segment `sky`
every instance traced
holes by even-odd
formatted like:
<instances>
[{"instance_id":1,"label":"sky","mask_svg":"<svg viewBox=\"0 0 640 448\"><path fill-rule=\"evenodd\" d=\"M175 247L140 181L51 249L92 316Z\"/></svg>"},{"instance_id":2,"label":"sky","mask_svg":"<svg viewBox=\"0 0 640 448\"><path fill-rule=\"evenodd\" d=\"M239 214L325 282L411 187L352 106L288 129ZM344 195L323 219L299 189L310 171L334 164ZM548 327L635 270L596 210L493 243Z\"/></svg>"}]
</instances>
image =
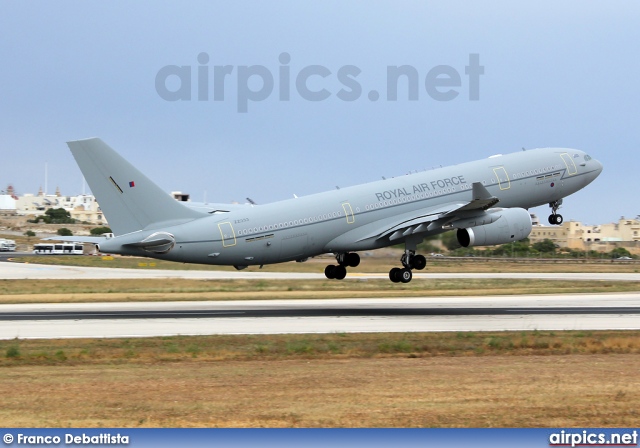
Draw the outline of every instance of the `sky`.
<instances>
[{"instance_id":1,"label":"sky","mask_svg":"<svg viewBox=\"0 0 640 448\"><path fill-rule=\"evenodd\" d=\"M563 217L596 225L640 214L638 179L640 147L640 2L631 1L501 2L429 1L215 2L211 1L15 2L0 0L0 191L13 184L18 194L35 193L45 185L50 194L58 187L65 196L83 193L83 178L64 142L98 136L166 190L189 192L193 201L244 202L246 197L265 203L404 174L537 147L580 148L604 164L604 172L592 185L564 200ZM399 67L411 75L398 77L396 101L388 88L389 72ZM549 213L547 206L532 210L544 219Z\"/></svg>"}]
</instances>

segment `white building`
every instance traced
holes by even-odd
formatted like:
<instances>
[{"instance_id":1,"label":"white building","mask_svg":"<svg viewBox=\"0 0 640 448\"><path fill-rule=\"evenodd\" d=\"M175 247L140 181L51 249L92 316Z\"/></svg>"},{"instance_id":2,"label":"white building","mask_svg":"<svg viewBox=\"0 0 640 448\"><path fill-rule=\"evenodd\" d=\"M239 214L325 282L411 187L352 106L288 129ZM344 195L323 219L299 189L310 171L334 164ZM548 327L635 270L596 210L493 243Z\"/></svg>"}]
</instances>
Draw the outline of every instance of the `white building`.
<instances>
[{"instance_id":1,"label":"white building","mask_svg":"<svg viewBox=\"0 0 640 448\"><path fill-rule=\"evenodd\" d=\"M107 222L94 196L90 195L62 196L58 188L56 194L52 194L45 195L41 190L37 195L29 194L25 194L16 198L15 203L15 210L18 215L30 215L41 216L45 214L47 209L56 208L62 208L69 212L71 217L79 222L86 222L98 225L107 225Z\"/></svg>"},{"instance_id":2,"label":"white building","mask_svg":"<svg viewBox=\"0 0 640 448\"><path fill-rule=\"evenodd\" d=\"M16 200L13 196L4 194L0 196L0 213L15 213L16 209Z\"/></svg>"}]
</instances>

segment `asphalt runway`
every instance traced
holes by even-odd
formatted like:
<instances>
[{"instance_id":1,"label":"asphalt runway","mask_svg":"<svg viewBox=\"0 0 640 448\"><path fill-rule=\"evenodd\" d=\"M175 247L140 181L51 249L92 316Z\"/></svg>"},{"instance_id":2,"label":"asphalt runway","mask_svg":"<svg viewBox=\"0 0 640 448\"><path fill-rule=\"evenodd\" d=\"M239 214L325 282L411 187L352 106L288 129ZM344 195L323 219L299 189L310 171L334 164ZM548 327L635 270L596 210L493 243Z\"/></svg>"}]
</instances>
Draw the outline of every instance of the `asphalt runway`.
<instances>
[{"instance_id":1,"label":"asphalt runway","mask_svg":"<svg viewBox=\"0 0 640 448\"><path fill-rule=\"evenodd\" d=\"M0 279L142 279L171 278L212 280L227 279L325 279L323 272L313 273L297 273L257 271L223 271L201 270L154 270L136 269L63 266L16 263L0 263ZM458 278L491 279L535 279L575 281L584 280L630 281L640 281L640 273L467 273L463 272L455 273L422 273L414 271L414 279L454 279ZM372 279L383 278L388 280L388 273L373 273L369 274L355 273L349 273L347 278ZM318 270L324 269L320 265Z\"/></svg>"},{"instance_id":2,"label":"asphalt runway","mask_svg":"<svg viewBox=\"0 0 640 448\"><path fill-rule=\"evenodd\" d=\"M456 331L640 329L640 293L615 294L535 295L517 296L363 299L301 300L201 302L108 303L0 305L0 339L27 338L139 337L179 335L321 333L342 332L409 332Z\"/></svg>"}]
</instances>

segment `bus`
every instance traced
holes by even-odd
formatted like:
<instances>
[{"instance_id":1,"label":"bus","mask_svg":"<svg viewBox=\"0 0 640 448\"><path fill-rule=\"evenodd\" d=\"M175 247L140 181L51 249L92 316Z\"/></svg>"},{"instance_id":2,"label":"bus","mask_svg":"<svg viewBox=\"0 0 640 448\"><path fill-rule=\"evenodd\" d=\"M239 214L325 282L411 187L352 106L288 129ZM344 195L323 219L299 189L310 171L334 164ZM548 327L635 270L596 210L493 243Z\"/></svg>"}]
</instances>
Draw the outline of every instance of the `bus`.
<instances>
[{"instance_id":1,"label":"bus","mask_svg":"<svg viewBox=\"0 0 640 448\"><path fill-rule=\"evenodd\" d=\"M39 243L34 245L34 254L49 254L64 255L68 254L73 255L82 255L84 252L84 248L82 243Z\"/></svg>"}]
</instances>

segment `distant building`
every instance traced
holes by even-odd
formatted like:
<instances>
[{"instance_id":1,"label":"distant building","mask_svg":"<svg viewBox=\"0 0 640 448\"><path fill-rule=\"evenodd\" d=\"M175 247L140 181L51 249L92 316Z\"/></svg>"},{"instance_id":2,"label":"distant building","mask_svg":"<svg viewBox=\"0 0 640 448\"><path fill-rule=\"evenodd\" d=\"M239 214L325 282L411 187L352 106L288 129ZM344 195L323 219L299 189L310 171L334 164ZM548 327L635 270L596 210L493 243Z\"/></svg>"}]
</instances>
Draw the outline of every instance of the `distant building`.
<instances>
[{"instance_id":1,"label":"distant building","mask_svg":"<svg viewBox=\"0 0 640 448\"><path fill-rule=\"evenodd\" d=\"M107 222L94 196L90 195L63 196L57 187L55 194L51 194L45 195L41 188L37 195L29 194L25 194L16 198L14 207L17 215L30 215L41 216L45 214L47 209L56 208L62 208L66 210L70 213L71 218L75 219L80 222L86 222L98 225L107 225Z\"/></svg>"},{"instance_id":2,"label":"distant building","mask_svg":"<svg viewBox=\"0 0 640 448\"><path fill-rule=\"evenodd\" d=\"M622 216L617 223L612 223L593 226L585 236L585 241L604 242L635 241L640 241L640 221L637 219L628 219Z\"/></svg>"},{"instance_id":3,"label":"distant building","mask_svg":"<svg viewBox=\"0 0 640 448\"><path fill-rule=\"evenodd\" d=\"M2 194L0 197L0 214L16 214L16 200L10 195Z\"/></svg>"},{"instance_id":4,"label":"distant building","mask_svg":"<svg viewBox=\"0 0 640 448\"><path fill-rule=\"evenodd\" d=\"M640 253L640 220L621 217L617 223L613 223L590 226L574 221L565 222L559 226L552 226L534 225L529 239L532 244L547 239L551 240L560 248L566 248L580 250L593 250L607 253L616 247L623 247L633 253Z\"/></svg>"},{"instance_id":5,"label":"distant building","mask_svg":"<svg viewBox=\"0 0 640 448\"><path fill-rule=\"evenodd\" d=\"M184 193L180 191L175 191L171 192L171 195L176 201L181 202L190 202L190 195L186 193Z\"/></svg>"},{"instance_id":6,"label":"distant building","mask_svg":"<svg viewBox=\"0 0 640 448\"><path fill-rule=\"evenodd\" d=\"M0 191L0 215L12 215L16 214L16 203L17 197L13 186L9 185L5 191Z\"/></svg>"},{"instance_id":7,"label":"distant building","mask_svg":"<svg viewBox=\"0 0 640 448\"><path fill-rule=\"evenodd\" d=\"M580 250L584 250L583 231L583 227L581 223L573 221L569 221L557 226L534 225L530 234L529 239L532 244L548 239L554 242L558 247Z\"/></svg>"}]
</instances>

